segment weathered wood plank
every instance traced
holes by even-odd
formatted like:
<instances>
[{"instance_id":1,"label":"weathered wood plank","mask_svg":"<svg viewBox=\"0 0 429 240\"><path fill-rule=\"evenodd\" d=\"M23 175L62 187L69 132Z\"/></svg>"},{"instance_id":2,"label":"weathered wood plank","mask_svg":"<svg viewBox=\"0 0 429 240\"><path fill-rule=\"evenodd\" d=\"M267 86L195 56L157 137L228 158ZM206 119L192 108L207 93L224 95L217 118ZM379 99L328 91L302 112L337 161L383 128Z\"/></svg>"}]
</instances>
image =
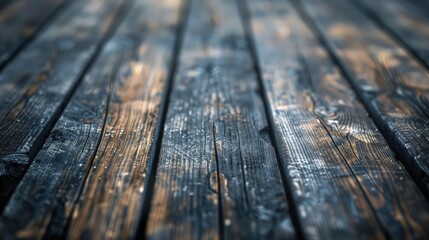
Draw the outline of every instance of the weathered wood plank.
<instances>
[{"instance_id":1,"label":"weathered wood plank","mask_svg":"<svg viewBox=\"0 0 429 240\"><path fill-rule=\"evenodd\" d=\"M6 67L0 75L0 87L3 91L0 97L0 186L2 190L0 194L0 208L2 208L19 181L28 165L43 143L45 138L80 79L87 65L91 62L99 44L109 33L117 16L121 11L124 1L110 0L81 0L75 2L12 61Z\"/></svg>"},{"instance_id":2,"label":"weathered wood plank","mask_svg":"<svg viewBox=\"0 0 429 240\"><path fill-rule=\"evenodd\" d=\"M150 24L148 12L155 8L143 0L139 0L121 24L118 30L106 44L97 60L76 91L48 138L42 149L38 154L26 173L0 218L0 238L42 238L57 239L62 235L67 222L70 218L86 177L92 166L92 162L102 134L110 97L116 91L113 87L117 79L122 76L117 71L122 66L138 63L138 51L146 34L150 34L149 28ZM133 82L125 82L129 84Z\"/></svg>"},{"instance_id":3,"label":"weathered wood plank","mask_svg":"<svg viewBox=\"0 0 429 240\"><path fill-rule=\"evenodd\" d=\"M423 10L416 7L410 2L405 0L393 0L381 2L380 1L360 0L354 0L357 6L361 7L363 11L368 13L391 32L396 37L409 48L411 52L417 56L425 65L429 67L429 24L428 26L429 18L429 14L425 13Z\"/></svg>"},{"instance_id":4,"label":"weathered wood plank","mask_svg":"<svg viewBox=\"0 0 429 240\"><path fill-rule=\"evenodd\" d=\"M329 47L337 60L349 77L356 91L364 103L370 114L392 148L410 172L426 195L429 198L429 75L427 71L409 54L372 22L346 1L328 0L322 2L309 0L301 1L316 28Z\"/></svg>"},{"instance_id":5,"label":"weathered wood plank","mask_svg":"<svg viewBox=\"0 0 429 240\"><path fill-rule=\"evenodd\" d=\"M67 238L72 239L128 239L136 236L139 225L139 219L142 211L147 175L155 173L148 172L148 163L153 160L153 152L156 147L155 134L163 127L158 123L160 105L163 99L164 93L172 64L177 28L180 22L180 16L182 1L178 0L137 0L137 5L132 7L133 12L125 21L118 34L118 42L123 42L130 45L126 51L132 55L124 59L118 69L108 105L107 117L104 127L102 138L72 217L68 231ZM113 57L109 55L99 58ZM118 64L122 61L117 57Z\"/></svg>"},{"instance_id":6,"label":"weathered wood plank","mask_svg":"<svg viewBox=\"0 0 429 240\"><path fill-rule=\"evenodd\" d=\"M20 47L30 40L55 14L67 1L63 0L15 0L3 8L1 8L2 2L0 2L0 32L1 36L0 41L0 68L18 51Z\"/></svg>"},{"instance_id":7,"label":"weathered wood plank","mask_svg":"<svg viewBox=\"0 0 429 240\"><path fill-rule=\"evenodd\" d=\"M216 239L220 238L233 239L254 239L293 238L295 234L288 212L286 196L277 164L275 153L268 135L264 110L253 65L235 1L225 0L212 1L208 0L196 0L192 2L177 73L175 77L164 132L151 209L149 216L146 237L152 239Z\"/></svg>"},{"instance_id":8,"label":"weathered wood plank","mask_svg":"<svg viewBox=\"0 0 429 240\"><path fill-rule=\"evenodd\" d=\"M269 2L258 0L247 0L250 13L250 24L253 32L254 44L259 61L262 78L273 115L275 135L284 157L284 170L289 176L300 223L305 237L310 238L332 239L367 238L383 238L384 233L397 239L429 237L429 232L425 226L429 223L429 207L420 191L401 164L397 159L357 98L352 89L326 51L289 3L283 0L273 0Z\"/></svg>"}]
</instances>

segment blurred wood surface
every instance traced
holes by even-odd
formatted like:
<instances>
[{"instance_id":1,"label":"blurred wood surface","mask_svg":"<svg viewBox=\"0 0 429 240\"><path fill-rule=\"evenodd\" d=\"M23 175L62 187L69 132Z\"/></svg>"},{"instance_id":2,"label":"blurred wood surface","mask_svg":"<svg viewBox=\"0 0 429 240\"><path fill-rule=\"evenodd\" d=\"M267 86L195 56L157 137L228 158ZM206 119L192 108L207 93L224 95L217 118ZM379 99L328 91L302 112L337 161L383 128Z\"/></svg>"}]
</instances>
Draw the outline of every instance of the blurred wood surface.
<instances>
[{"instance_id":1,"label":"blurred wood surface","mask_svg":"<svg viewBox=\"0 0 429 240\"><path fill-rule=\"evenodd\" d=\"M363 239L429 239L429 93L429 3L425 0L350 1L330 0L2 0L0 8L0 239Z\"/></svg>"}]
</instances>

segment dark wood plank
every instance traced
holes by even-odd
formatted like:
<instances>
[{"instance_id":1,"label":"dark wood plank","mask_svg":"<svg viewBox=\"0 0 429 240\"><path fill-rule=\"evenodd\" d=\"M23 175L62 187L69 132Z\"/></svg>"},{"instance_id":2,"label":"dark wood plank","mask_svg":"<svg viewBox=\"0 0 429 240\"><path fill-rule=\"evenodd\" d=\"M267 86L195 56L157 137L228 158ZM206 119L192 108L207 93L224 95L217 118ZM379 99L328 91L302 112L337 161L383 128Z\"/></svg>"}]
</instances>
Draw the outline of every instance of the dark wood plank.
<instances>
[{"instance_id":1,"label":"dark wood plank","mask_svg":"<svg viewBox=\"0 0 429 240\"><path fill-rule=\"evenodd\" d=\"M429 67L429 24L428 26L429 16L423 10L416 7L409 1L403 0L391 0L382 2L378 1L364 0L354 0L355 3L371 16L377 20L384 27L390 30L388 31L398 38L397 39L408 47L412 53L416 55L425 65Z\"/></svg>"},{"instance_id":2,"label":"dark wood plank","mask_svg":"<svg viewBox=\"0 0 429 240\"><path fill-rule=\"evenodd\" d=\"M370 114L390 145L416 180L418 184L429 199L429 96L429 73L412 56L360 12L349 3L345 1L327 0L323 2L308 0L302 1L307 12L324 40L349 77L356 91L364 103Z\"/></svg>"},{"instance_id":3,"label":"dark wood plank","mask_svg":"<svg viewBox=\"0 0 429 240\"><path fill-rule=\"evenodd\" d=\"M146 237L150 239L216 239L220 238L233 239L249 239L294 238L295 234L288 212L288 206L274 151L267 130L267 123L253 64L235 2L227 0L196 0L192 2L177 73L174 81L170 103L168 110L151 208L149 216Z\"/></svg>"},{"instance_id":4,"label":"dark wood plank","mask_svg":"<svg viewBox=\"0 0 429 240\"><path fill-rule=\"evenodd\" d=\"M133 12L125 21L118 35L118 41L129 45L126 51L132 53L132 57L124 58L119 68L108 105L107 116L101 141L90 169L76 207L73 212L67 238L72 239L129 239L135 237L140 223L139 219L142 212L144 195L149 174L153 174L148 167L153 160L153 152L156 148L155 134L162 127L158 123L160 106L164 93L172 64L176 34L176 30L179 24L182 1L174 0L137 0L136 6L132 6ZM99 58L113 57L109 55Z\"/></svg>"},{"instance_id":5,"label":"dark wood plank","mask_svg":"<svg viewBox=\"0 0 429 240\"><path fill-rule=\"evenodd\" d=\"M18 51L20 47L30 40L55 14L68 0L15 0L3 8L1 8L2 2L0 2L0 33L2 37L0 39L0 68Z\"/></svg>"},{"instance_id":6,"label":"dark wood plank","mask_svg":"<svg viewBox=\"0 0 429 240\"><path fill-rule=\"evenodd\" d=\"M75 2L11 62L7 66L0 75L0 87L3 91L0 97L0 186L2 190L0 194L0 208L2 208L30 163L43 143L48 132L58 117L88 64L96 52L97 46L108 34L117 16L121 11L124 1L110 0L81 0Z\"/></svg>"},{"instance_id":7,"label":"dark wood plank","mask_svg":"<svg viewBox=\"0 0 429 240\"><path fill-rule=\"evenodd\" d=\"M327 52L297 13L287 1L281 0L264 1L260 0L247 0L250 13L250 23L263 80L274 121L275 136L279 143L284 160L284 170L289 176L299 219L306 238L336 239L367 238L372 239L383 238L384 233L391 237L402 239L407 238L423 238L429 236L429 232L425 226L429 223L429 206L413 180L393 153L353 91L351 87L330 58Z\"/></svg>"}]
</instances>

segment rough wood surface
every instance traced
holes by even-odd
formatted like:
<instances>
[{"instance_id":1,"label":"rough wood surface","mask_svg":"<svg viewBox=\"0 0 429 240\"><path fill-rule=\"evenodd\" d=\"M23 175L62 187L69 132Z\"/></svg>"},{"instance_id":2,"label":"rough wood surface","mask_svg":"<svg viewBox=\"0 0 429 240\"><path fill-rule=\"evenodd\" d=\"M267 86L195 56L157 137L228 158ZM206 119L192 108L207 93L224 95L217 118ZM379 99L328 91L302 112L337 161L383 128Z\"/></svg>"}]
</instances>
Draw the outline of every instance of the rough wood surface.
<instances>
[{"instance_id":1,"label":"rough wood surface","mask_svg":"<svg viewBox=\"0 0 429 240\"><path fill-rule=\"evenodd\" d=\"M220 238L233 239L255 239L294 238L294 231L288 212L288 206L274 151L267 130L267 123L253 65L240 20L236 3L228 0L211 1L207 0L194 0L191 6L179 63L178 71L175 77L165 127L151 208L149 216L146 237L150 239L216 239Z\"/></svg>"},{"instance_id":2,"label":"rough wood surface","mask_svg":"<svg viewBox=\"0 0 429 240\"><path fill-rule=\"evenodd\" d=\"M116 74L108 104L108 111L101 141L90 169L77 205L73 212L67 236L70 239L129 239L135 235L139 226L139 218L142 211L142 200L145 188L146 175L153 174L147 171L148 162L153 161L151 153L155 146L154 133L160 129L158 125L159 107L164 95L165 85L169 76L173 57L176 32L179 23L182 1L176 0L137 0L136 6L132 6L133 12L125 21L118 34L118 41L130 45L126 52L133 53L131 57L123 58Z\"/></svg>"},{"instance_id":3,"label":"rough wood surface","mask_svg":"<svg viewBox=\"0 0 429 240\"><path fill-rule=\"evenodd\" d=\"M15 0L0 10L0 32L1 36L0 41L0 67L4 65L24 43L31 39L36 34L38 30L46 24L64 4L67 0ZM2 4L0 0L0 7Z\"/></svg>"},{"instance_id":4,"label":"rough wood surface","mask_svg":"<svg viewBox=\"0 0 429 240\"><path fill-rule=\"evenodd\" d=\"M429 207L420 191L389 147L353 91L323 47L287 1L281 0L273 0L269 2L258 0L249 0L250 22L263 80L274 121L274 129L284 157L284 168L290 179L296 209L305 237L326 239L343 238L382 238L384 233L391 237L402 239L429 237L429 232L425 226L429 223Z\"/></svg>"},{"instance_id":5,"label":"rough wood surface","mask_svg":"<svg viewBox=\"0 0 429 240\"><path fill-rule=\"evenodd\" d=\"M411 52L423 61L425 65L429 67L429 24L428 26L429 16L424 10L417 7L408 1L404 0L375 1L367 0L354 0L358 6L362 7L363 11L368 13L379 22L409 48Z\"/></svg>"},{"instance_id":6,"label":"rough wood surface","mask_svg":"<svg viewBox=\"0 0 429 240\"><path fill-rule=\"evenodd\" d=\"M410 172L426 195L429 198L429 75L423 66L372 22L349 3L345 1L331 0L321 1L303 0L304 7L315 25L350 79L372 117L392 148Z\"/></svg>"},{"instance_id":7,"label":"rough wood surface","mask_svg":"<svg viewBox=\"0 0 429 240\"><path fill-rule=\"evenodd\" d=\"M43 143L48 132L54 123L84 71L96 51L96 45L100 43L107 34L120 11L124 1L110 0L81 0L75 2L12 61L6 67L0 75L0 88L3 92L0 96L0 186L2 190L0 194L0 208L2 208L30 162Z\"/></svg>"},{"instance_id":8,"label":"rough wood surface","mask_svg":"<svg viewBox=\"0 0 429 240\"><path fill-rule=\"evenodd\" d=\"M42 238L57 239L61 236L74 208L87 175L92 166L92 162L102 134L109 100L118 76L119 65L138 64L136 53L140 47L145 35L149 33L148 28L148 11L153 10L153 6L147 4L147 1L139 0L121 24L118 30L106 44L97 60L78 88L52 131L43 147L34 160L8 204L0 218L0 238ZM29 203L28 199L33 199ZM15 222L11 226L10 222Z\"/></svg>"}]
</instances>

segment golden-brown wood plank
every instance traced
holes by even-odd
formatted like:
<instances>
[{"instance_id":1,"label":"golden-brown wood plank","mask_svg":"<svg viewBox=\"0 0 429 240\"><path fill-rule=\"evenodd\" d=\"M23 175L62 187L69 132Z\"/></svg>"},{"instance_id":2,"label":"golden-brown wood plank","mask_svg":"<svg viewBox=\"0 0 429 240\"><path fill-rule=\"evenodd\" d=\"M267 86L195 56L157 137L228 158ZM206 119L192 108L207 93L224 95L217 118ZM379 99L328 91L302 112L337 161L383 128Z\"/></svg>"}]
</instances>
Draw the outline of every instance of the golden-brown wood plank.
<instances>
[{"instance_id":1,"label":"golden-brown wood plank","mask_svg":"<svg viewBox=\"0 0 429 240\"><path fill-rule=\"evenodd\" d=\"M37 32L69 1L66 0L15 0L1 9L2 2L0 2L0 68L27 42L32 39Z\"/></svg>"},{"instance_id":2,"label":"golden-brown wood plank","mask_svg":"<svg viewBox=\"0 0 429 240\"><path fill-rule=\"evenodd\" d=\"M425 227L429 222L429 206L413 180L393 153L338 68L331 60L327 52L288 1L280 0L265 1L259 0L247 0L250 13L250 23L261 71L262 79L273 116L275 135L280 146L284 162L284 169L289 177L297 213L305 238L337 239L366 238L374 239L389 236L396 238L423 238L429 236L429 230Z\"/></svg>"},{"instance_id":3,"label":"golden-brown wood plank","mask_svg":"<svg viewBox=\"0 0 429 240\"><path fill-rule=\"evenodd\" d=\"M180 16L182 1L178 0L136 0L136 4L132 8L132 13L124 22L117 35L118 41L127 44L131 57L123 58L115 75L110 98L108 103L108 109L102 137L77 204L72 214L72 218L68 230L67 239L128 239L136 236L140 223L139 219L142 212L143 202L147 177L155 172L148 172L148 166L153 159L156 142L155 135L160 129L158 121L160 108L172 64L177 28L180 21ZM99 59L114 57L110 55L102 56ZM108 45L105 51L109 51Z\"/></svg>"},{"instance_id":4,"label":"golden-brown wood plank","mask_svg":"<svg viewBox=\"0 0 429 240\"><path fill-rule=\"evenodd\" d=\"M277 164L275 153L268 134L266 116L261 98L254 68L237 7L236 2L229 0L193 0L191 6L177 73L175 77L167 115L150 213L147 222L146 237L150 239L251 239L294 238L295 234L288 211L286 196Z\"/></svg>"},{"instance_id":5,"label":"golden-brown wood plank","mask_svg":"<svg viewBox=\"0 0 429 240\"><path fill-rule=\"evenodd\" d=\"M0 194L0 207L1 210L28 166L42 145L51 128L59 116L74 89L97 51L97 45L102 43L111 30L124 4L124 0L79 0L74 2L33 41L25 48L6 66L0 76L0 87L2 91L0 97L0 186L2 190Z\"/></svg>"},{"instance_id":6,"label":"golden-brown wood plank","mask_svg":"<svg viewBox=\"0 0 429 240\"><path fill-rule=\"evenodd\" d=\"M416 55L425 65L429 67L429 24L428 26L429 18L429 14L423 9L417 7L409 1L405 0L374 1L368 0L353 0L361 9L379 22L384 28L390 30L388 31L398 38L397 39L408 47L412 53Z\"/></svg>"},{"instance_id":7,"label":"golden-brown wood plank","mask_svg":"<svg viewBox=\"0 0 429 240\"><path fill-rule=\"evenodd\" d=\"M429 197L429 101L429 74L423 66L396 42L347 1L328 0L324 1L303 0L304 7L311 21L331 50L333 54L349 77L355 90L363 101L370 114L392 148L413 176L427 197Z\"/></svg>"}]
</instances>

